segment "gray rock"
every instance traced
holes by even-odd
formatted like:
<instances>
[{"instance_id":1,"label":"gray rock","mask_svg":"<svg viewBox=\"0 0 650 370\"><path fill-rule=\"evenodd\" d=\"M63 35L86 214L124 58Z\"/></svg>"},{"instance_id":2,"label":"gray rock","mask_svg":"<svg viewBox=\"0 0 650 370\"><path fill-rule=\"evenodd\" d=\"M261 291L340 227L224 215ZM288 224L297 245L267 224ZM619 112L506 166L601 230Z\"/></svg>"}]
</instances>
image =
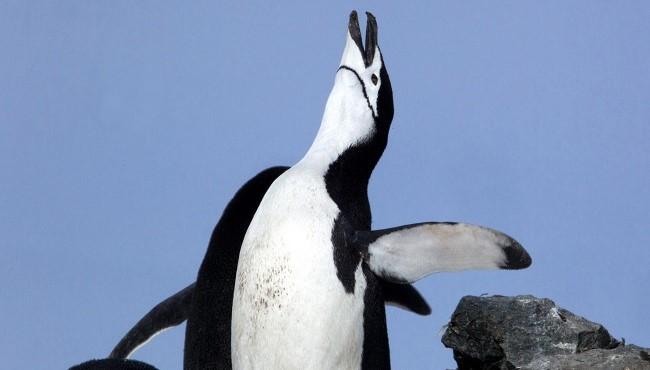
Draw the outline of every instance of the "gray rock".
<instances>
[{"instance_id":1,"label":"gray rock","mask_svg":"<svg viewBox=\"0 0 650 370\"><path fill-rule=\"evenodd\" d=\"M633 345L621 345L614 349L594 349L577 354L545 356L540 356L529 363L521 367L522 370L550 370L561 369L584 370L610 370L614 369L627 370L641 370L650 369L650 361L647 350Z\"/></svg>"},{"instance_id":2,"label":"gray rock","mask_svg":"<svg viewBox=\"0 0 650 370\"><path fill-rule=\"evenodd\" d=\"M481 297L467 296L462 298L453 315L441 342L447 347L453 349L455 359L460 370L471 369L576 369L650 369L649 350L631 345L625 345L613 338L603 326L585 319L557 306L552 300L528 296L506 297L501 296Z\"/></svg>"}]
</instances>

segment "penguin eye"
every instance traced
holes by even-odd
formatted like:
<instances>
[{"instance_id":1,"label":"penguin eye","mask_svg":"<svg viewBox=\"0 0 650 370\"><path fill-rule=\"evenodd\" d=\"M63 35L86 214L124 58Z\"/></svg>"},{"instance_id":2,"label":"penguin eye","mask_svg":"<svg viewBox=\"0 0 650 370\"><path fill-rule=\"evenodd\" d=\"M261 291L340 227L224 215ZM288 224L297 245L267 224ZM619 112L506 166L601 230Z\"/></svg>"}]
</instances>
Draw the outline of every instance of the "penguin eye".
<instances>
[{"instance_id":1,"label":"penguin eye","mask_svg":"<svg viewBox=\"0 0 650 370\"><path fill-rule=\"evenodd\" d=\"M374 74L371 76L371 80L374 85L377 85L378 81L378 77Z\"/></svg>"}]
</instances>

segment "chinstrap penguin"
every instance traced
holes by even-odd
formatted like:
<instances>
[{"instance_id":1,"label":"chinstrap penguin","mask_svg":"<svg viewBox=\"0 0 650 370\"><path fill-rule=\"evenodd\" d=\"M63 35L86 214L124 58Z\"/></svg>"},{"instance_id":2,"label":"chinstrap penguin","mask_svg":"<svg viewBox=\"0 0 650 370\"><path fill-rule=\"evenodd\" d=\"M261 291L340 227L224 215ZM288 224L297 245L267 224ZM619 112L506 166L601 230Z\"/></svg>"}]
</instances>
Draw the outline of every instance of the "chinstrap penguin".
<instances>
[{"instance_id":1,"label":"chinstrap penguin","mask_svg":"<svg viewBox=\"0 0 650 370\"><path fill-rule=\"evenodd\" d=\"M231 337L233 369L279 368L288 369L344 368L349 369L388 369L390 365L383 292L380 279L401 283L410 283L434 272L484 268L520 269L531 265L530 256L515 240L498 231L462 223L430 222L371 232L371 215L367 192L369 178L385 148L393 115L392 89L383 57L377 42L377 25L374 17L368 13L365 46L362 42L356 11L351 13L348 28L347 41L317 136L303 158L274 181L264 196L252 220L242 243L233 296Z\"/></svg>"}]
</instances>

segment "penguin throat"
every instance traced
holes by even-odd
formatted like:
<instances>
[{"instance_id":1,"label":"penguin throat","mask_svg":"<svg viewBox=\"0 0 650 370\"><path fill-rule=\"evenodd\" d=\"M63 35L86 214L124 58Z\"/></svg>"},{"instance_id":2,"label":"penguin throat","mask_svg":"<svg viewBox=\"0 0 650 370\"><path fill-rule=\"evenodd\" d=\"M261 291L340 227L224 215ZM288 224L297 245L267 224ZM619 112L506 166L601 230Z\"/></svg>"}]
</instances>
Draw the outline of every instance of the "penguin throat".
<instances>
[{"instance_id":1,"label":"penguin throat","mask_svg":"<svg viewBox=\"0 0 650 370\"><path fill-rule=\"evenodd\" d=\"M341 213L355 230L365 230L370 228L370 210L368 202L367 189L370 177L386 146L386 135L375 134L370 139L354 145L342 152L329 166L324 176L327 192L337 205Z\"/></svg>"}]
</instances>

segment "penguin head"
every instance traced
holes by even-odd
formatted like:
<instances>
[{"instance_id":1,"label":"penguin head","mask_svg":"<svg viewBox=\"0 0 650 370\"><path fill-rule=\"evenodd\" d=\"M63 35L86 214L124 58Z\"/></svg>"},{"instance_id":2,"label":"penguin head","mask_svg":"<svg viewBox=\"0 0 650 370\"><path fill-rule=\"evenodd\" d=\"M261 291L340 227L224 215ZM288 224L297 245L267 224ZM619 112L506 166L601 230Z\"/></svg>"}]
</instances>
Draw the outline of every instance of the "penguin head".
<instances>
[{"instance_id":1,"label":"penguin head","mask_svg":"<svg viewBox=\"0 0 650 370\"><path fill-rule=\"evenodd\" d=\"M393 100L391 84L377 40L378 32L376 18L367 12L367 21L365 45L362 41L361 32L356 11L352 11L349 20L345 46L339 67L336 73L335 82L327 102L321 126L310 152L327 152L331 155L339 155L348 148L372 141L377 144L380 156L386 143L388 133L393 116Z\"/></svg>"},{"instance_id":2,"label":"penguin head","mask_svg":"<svg viewBox=\"0 0 650 370\"><path fill-rule=\"evenodd\" d=\"M367 12L367 21L365 43L363 43L356 10L351 12L349 20L346 43L337 74L337 79L336 83L353 90L361 89L371 114L382 123L389 125L392 120L393 110L392 88L380 49L378 45L378 31L376 19L371 13Z\"/></svg>"}]
</instances>

